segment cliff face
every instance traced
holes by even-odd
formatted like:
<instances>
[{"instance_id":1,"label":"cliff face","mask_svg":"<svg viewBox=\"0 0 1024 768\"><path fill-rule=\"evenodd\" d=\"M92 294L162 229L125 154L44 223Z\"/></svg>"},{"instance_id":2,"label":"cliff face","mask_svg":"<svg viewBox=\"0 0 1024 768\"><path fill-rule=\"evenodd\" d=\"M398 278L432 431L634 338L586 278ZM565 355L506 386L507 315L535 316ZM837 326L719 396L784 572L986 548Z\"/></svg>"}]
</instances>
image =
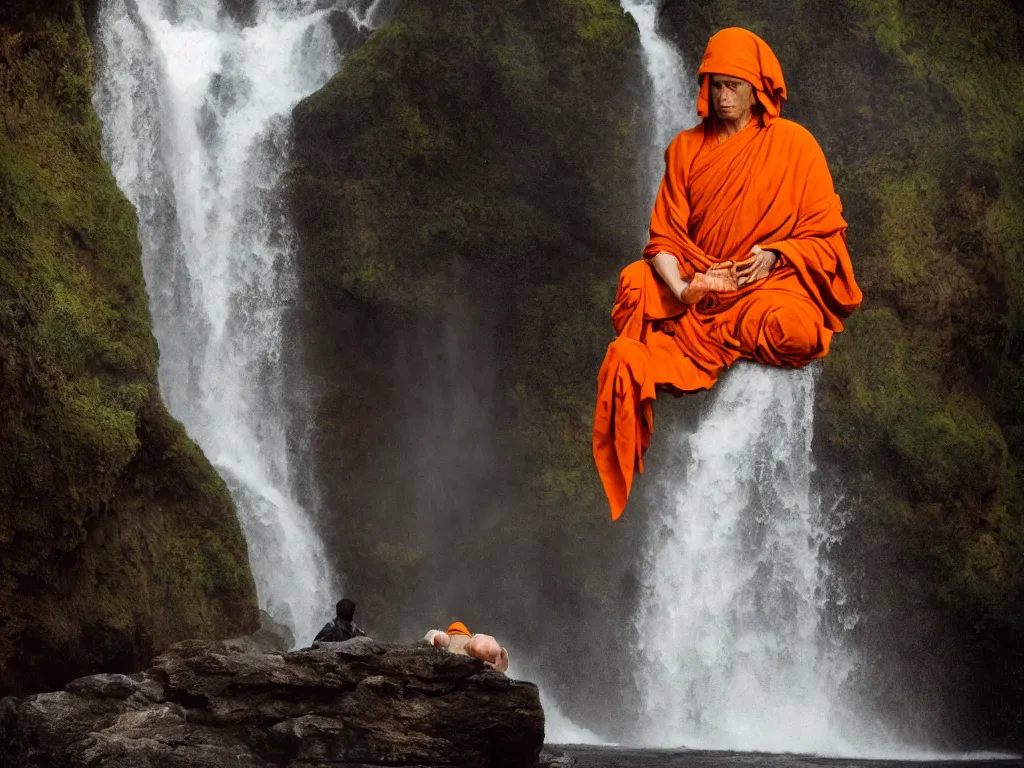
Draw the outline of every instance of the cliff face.
<instances>
[{"instance_id":1,"label":"cliff face","mask_svg":"<svg viewBox=\"0 0 1024 768\"><path fill-rule=\"evenodd\" d=\"M3 4L0 15L0 365L0 693L57 687L76 675L99 670L137 670L158 649L181 638L235 635L256 627L257 613L244 540L224 484L162 404L156 381L157 351L150 329L134 214L101 158L99 122L91 106L93 70L82 4L69 0Z\"/></svg>"},{"instance_id":2,"label":"cliff face","mask_svg":"<svg viewBox=\"0 0 1024 768\"><path fill-rule=\"evenodd\" d=\"M638 204L636 169L647 143L642 106L645 102L637 32L629 17L612 0L407 0L393 19L345 61L338 76L295 110L295 169L289 186L299 243L299 341L319 387L314 450L322 486L329 546L373 629L413 637L456 614L481 631L500 625L510 646L530 646L542 665L557 658L562 669L587 658L623 671L606 653L607 612L618 611L629 588L630 535L606 536L607 510L589 456L595 375L611 333L608 315L620 267L638 248L645 215ZM580 653L570 660L552 637L578 637Z\"/></svg>"},{"instance_id":3,"label":"cliff face","mask_svg":"<svg viewBox=\"0 0 1024 768\"><path fill-rule=\"evenodd\" d=\"M695 67L708 36L724 26L743 25L764 36L780 57L792 95L784 114L808 127L825 150L850 224L849 242L866 301L826 358L817 418L817 453L833 486L842 489L853 512L840 556L862 621L856 631L869 663L869 686L883 710L906 713L923 702L944 702L947 709L931 706L943 726L974 721L981 730L1010 737L1024 732L1024 499L1021 495L1024 423L1024 239L1024 98L1023 25L1018 4L996 0L970 2L723 2L668 0L661 18Z\"/></svg>"}]
</instances>

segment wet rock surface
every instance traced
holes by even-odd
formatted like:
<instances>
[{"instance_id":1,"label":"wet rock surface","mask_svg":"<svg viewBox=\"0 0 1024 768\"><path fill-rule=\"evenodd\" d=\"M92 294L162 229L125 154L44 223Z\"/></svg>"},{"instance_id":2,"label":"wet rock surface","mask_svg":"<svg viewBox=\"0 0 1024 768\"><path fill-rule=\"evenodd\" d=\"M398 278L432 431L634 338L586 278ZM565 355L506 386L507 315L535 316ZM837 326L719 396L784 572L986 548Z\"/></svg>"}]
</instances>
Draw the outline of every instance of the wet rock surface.
<instances>
[{"instance_id":1,"label":"wet rock surface","mask_svg":"<svg viewBox=\"0 0 1024 768\"><path fill-rule=\"evenodd\" d=\"M338 46L339 52L346 57L364 43L369 36L370 30L359 25L350 13L335 9L328 14L328 21Z\"/></svg>"},{"instance_id":2,"label":"wet rock surface","mask_svg":"<svg viewBox=\"0 0 1024 768\"><path fill-rule=\"evenodd\" d=\"M188 641L167 649L146 672L133 675L104 674L73 680L64 691L0 700L0 764L11 767L77 766L130 768L156 766L347 766L368 765L415 766L534 766L538 761L544 737L544 718L537 687L493 671L477 660L420 645L384 645L363 637L284 654L247 653L224 643Z\"/></svg>"},{"instance_id":3,"label":"wet rock surface","mask_svg":"<svg viewBox=\"0 0 1024 768\"><path fill-rule=\"evenodd\" d=\"M662 768L954 768L1021 768L1024 762L1018 757L979 753L975 759L970 755L951 755L943 759L937 756L931 760L892 757L888 759L861 759L789 754L773 754L744 752L688 750L684 748L668 749L650 749L604 746L567 745L563 748L552 748L546 751L541 760L550 756L551 762L542 763L553 768Z\"/></svg>"}]
</instances>

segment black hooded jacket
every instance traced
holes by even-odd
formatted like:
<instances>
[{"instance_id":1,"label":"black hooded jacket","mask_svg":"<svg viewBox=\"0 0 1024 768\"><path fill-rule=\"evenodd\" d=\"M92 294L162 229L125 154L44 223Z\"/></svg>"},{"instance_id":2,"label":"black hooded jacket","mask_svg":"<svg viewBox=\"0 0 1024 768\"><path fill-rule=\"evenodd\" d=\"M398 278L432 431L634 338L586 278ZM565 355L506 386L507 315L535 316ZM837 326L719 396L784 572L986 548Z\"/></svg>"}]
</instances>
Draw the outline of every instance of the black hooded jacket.
<instances>
[{"instance_id":1,"label":"black hooded jacket","mask_svg":"<svg viewBox=\"0 0 1024 768\"><path fill-rule=\"evenodd\" d=\"M360 636L366 636L366 633L353 622L336 618L326 624L315 637L314 642L339 642Z\"/></svg>"}]
</instances>

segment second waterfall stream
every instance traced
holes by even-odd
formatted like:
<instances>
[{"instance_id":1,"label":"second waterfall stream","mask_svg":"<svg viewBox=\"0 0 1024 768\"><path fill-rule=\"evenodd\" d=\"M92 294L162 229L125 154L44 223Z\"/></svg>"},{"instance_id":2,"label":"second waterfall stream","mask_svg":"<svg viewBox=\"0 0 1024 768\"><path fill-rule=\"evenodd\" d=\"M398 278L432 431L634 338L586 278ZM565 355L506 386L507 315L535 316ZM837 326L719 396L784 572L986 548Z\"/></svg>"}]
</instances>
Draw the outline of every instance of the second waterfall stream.
<instances>
[{"instance_id":1,"label":"second waterfall stream","mask_svg":"<svg viewBox=\"0 0 1024 768\"><path fill-rule=\"evenodd\" d=\"M291 147L290 111L298 101L325 84L342 61L325 10L314 0L257 0L254 25L242 28L222 12L220 0L102 0L98 17L99 77L95 103L103 122L104 151L120 186L138 210L143 262L155 334L160 348L160 385L168 406L228 483L246 537L261 607L292 629L297 643L306 644L332 610L335 576L329 570L310 510L299 503L293 454L296 393L286 390L281 363L285 310L293 296L292 233L277 187ZM371 25L375 2L362 14L348 9L353 24Z\"/></svg>"}]
</instances>

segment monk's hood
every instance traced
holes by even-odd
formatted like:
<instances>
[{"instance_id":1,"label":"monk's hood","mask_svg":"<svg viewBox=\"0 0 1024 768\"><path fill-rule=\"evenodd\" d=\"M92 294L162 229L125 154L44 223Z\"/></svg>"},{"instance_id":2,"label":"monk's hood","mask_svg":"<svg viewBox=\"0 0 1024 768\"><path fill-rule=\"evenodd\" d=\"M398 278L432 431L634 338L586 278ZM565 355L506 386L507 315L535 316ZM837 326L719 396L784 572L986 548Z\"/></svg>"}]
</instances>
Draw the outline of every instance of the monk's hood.
<instances>
[{"instance_id":1,"label":"monk's hood","mask_svg":"<svg viewBox=\"0 0 1024 768\"><path fill-rule=\"evenodd\" d=\"M764 110L766 123L780 114L782 102L786 99L787 93L781 66L776 56L766 42L750 31L736 27L722 29L709 40L698 73L700 87L697 103L698 114L703 118L710 116L710 74L720 74L745 80L754 87L756 98Z\"/></svg>"},{"instance_id":2,"label":"monk's hood","mask_svg":"<svg viewBox=\"0 0 1024 768\"><path fill-rule=\"evenodd\" d=\"M450 635L461 635L469 637L472 636L465 624L457 621L450 624L445 632Z\"/></svg>"}]
</instances>

